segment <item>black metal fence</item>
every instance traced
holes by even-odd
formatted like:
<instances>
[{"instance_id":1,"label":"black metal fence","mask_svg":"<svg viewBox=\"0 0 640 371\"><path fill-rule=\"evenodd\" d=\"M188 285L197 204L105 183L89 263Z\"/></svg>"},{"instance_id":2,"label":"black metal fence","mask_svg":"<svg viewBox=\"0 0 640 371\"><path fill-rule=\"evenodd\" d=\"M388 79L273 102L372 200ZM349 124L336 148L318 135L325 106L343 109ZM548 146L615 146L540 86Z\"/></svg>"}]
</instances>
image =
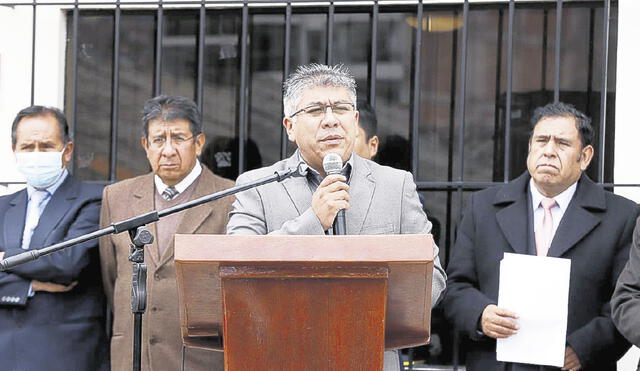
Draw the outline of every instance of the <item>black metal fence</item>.
<instances>
[{"instance_id":1,"label":"black metal fence","mask_svg":"<svg viewBox=\"0 0 640 371\"><path fill-rule=\"evenodd\" d=\"M39 7L58 6L68 13L65 107L77 146L73 172L86 180L108 183L148 171L148 165L138 144L139 132L138 114L145 99L164 92L192 97L203 112L206 133L212 144L220 137L229 136L223 151L231 152L226 164L232 174L286 157L293 150L282 127L281 82L298 65L310 62L343 63L353 69L359 84L358 94L377 110L382 149L399 157L397 162L412 172L436 225L442 260L446 263L467 195L472 191L511 180L525 170L529 117L535 107L559 99L573 104L592 117L597 133L596 156L588 174L605 188L640 185L613 183L615 72L617 29L617 2L612 0L576 1L502 1L471 5L468 0L437 4L420 1L275 1L271 0L233 1L109 1L85 3L79 2L1 2L0 6L33 7L31 103L34 103L37 15ZM436 312L433 331L441 340L442 348L422 350L421 356L431 363L459 364L458 345ZM398 137L401 145L390 145Z\"/></svg>"}]
</instances>

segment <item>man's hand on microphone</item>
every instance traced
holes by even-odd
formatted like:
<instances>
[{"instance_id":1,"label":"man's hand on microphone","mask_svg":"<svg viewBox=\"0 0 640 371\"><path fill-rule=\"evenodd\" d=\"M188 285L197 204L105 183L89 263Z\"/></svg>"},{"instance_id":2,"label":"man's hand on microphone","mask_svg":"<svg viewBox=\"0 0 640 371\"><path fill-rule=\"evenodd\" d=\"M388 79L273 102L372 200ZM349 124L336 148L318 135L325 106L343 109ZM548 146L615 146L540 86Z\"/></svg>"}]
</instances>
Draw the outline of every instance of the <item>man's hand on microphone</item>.
<instances>
[{"instance_id":1,"label":"man's hand on microphone","mask_svg":"<svg viewBox=\"0 0 640 371\"><path fill-rule=\"evenodd\" d=\"M489 304L483 311L481 319L481 329L484 334L490 337L498 339L499 338L506 338L516 333L519 328L518 324L510 318L517 319L518 317L516 314L506 309L498 307L493 304Z\"/></svg>"},{"instance_id":2,"label":"man's hand on microphone","mask_svg":"<svg viewBox=\"0 0 640 371\"><path fill-rule=\"evenodd\" d=\"M339 210L345 209L349 209L349 197L348 190L349 186L345 183L346 179L343 175L335 174L326 176L320 184L312 197L312 208L320 221L322 226L325 231L331 226Z\"/></svg>"}]
</instances>

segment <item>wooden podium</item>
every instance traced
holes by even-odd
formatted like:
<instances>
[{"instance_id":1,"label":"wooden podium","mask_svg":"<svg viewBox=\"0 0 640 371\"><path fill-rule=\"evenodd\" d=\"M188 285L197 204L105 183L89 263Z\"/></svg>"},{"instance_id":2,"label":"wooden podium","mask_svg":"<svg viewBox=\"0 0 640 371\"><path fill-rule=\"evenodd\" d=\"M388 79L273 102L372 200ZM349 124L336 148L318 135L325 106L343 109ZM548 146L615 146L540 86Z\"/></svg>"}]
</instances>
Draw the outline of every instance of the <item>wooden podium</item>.
<instances>
[{"instance_id":1,"label":"wooden podium","mask_svg":"<svg viewBox=\"0 0 640 371\"><path fill-rule=\"evenodd\" d=\"M433 242L430 235L328 236L237 236L215 235L175 235L175 255L182 337L186 346L225 351L225 369L229 371L264 370L382 370L384 350L427 344L429 340L433 259Z\"/></svg>"}]
</instances>

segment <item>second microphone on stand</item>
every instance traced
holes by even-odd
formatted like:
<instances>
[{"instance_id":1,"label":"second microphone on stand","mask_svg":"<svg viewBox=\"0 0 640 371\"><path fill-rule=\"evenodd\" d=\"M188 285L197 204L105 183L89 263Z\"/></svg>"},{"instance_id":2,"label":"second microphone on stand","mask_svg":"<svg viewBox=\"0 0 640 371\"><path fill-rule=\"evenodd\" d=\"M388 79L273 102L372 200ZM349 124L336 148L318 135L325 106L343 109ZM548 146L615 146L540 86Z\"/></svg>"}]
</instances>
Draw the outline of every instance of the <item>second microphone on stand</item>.
<instances>
[{"instance_id":1,"label":"second microphone on stand","mask_svg":"<svg viewBox=\"0 0 640 371\"><path fill-rule=\"evenodd\" d=\"M341 174L343 163L341 158L338 154L330 153L323 158L323 169L327 175L337 174ZM333 223L333 235L346 235L346 226L345 213L344 209L339 210Z\"/></svg>"}]
</instances>

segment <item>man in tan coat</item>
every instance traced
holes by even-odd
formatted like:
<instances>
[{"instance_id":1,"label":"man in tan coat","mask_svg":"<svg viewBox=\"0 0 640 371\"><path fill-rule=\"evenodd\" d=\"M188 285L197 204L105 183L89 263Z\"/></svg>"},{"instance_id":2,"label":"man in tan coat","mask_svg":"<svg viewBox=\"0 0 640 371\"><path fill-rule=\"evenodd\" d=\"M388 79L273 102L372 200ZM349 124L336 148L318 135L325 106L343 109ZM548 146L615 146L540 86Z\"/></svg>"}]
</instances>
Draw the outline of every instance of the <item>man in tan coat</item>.
<instances>
[{"instance_id":1,"label":"man in tan coat","mask_svg":"<svg viewBox=\"0 0 640 371\"><path fill-rule=\"evenodd\" d=\"M104 188L101 218L101 227L156 209L162 210L180 203L231 187L233 182L217 176L201 165L197 159L205 142L200 115L196 106L192 101L182 97L158 96L146 102L143 112L143 135L141 142L152 169L152 173L119 182ZM224 232L233 198L225 198L168 216L148 226L155 238L153 243L145 248L145 262L147 266L147 307L143 317L142 340L142 370L180 370L182 361L182 346L174 260L174 234L203 233L217 234ZM111 370L130 370L133 362L132 350L134 325L130 306L132 271L132 263L128 261L130 250L130 240L127 232L103 237L100 242L100 252L103 278L106 294L113 312L113 322L111 344ZM187 348L185 352L185 370L223 370L223 353L219 352Z\"/></svg>"}]
</instances>

